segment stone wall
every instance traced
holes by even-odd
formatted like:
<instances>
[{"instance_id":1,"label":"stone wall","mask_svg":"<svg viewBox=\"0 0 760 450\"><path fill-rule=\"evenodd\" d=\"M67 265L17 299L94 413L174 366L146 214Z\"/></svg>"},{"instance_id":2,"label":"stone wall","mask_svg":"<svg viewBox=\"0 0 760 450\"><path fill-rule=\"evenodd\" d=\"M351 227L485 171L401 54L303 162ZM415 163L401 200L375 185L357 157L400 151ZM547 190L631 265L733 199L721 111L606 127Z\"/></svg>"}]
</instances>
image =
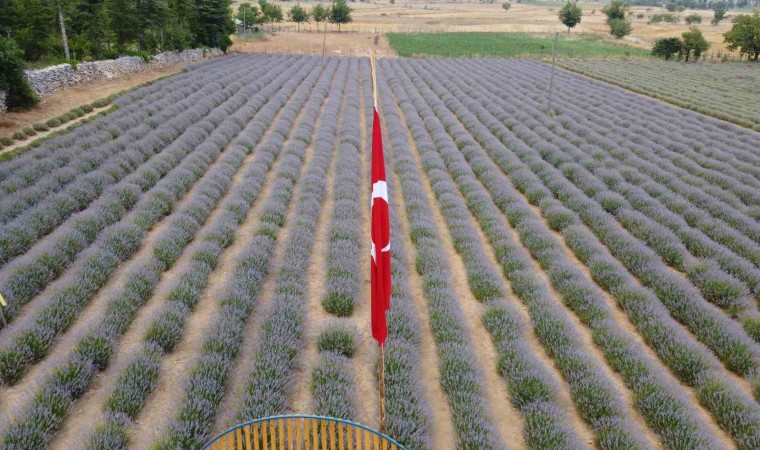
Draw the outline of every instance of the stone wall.
<instances>
[{"instance_id":1,"label":"stone wall","mask_svg":"<svg viewBox=\"0 0 760 450\"><path fill-rule=\"evenodd\" d=\"M191 49L180 52L166 52L153 56L150 62L145 62L143 58L127 56L111 60L106 60L91 62L85 62L78 64L76 70L69 64L63 64L36 70L26 70L25 74L35 92L42 97L48 96L64 87L88 82L100 79L108 80L118 78L126 75L155 69L179 63L191 62L206 58L219 56L223 53L217 49L206 50L198 49Z\"/></svg>"}]
</instances>

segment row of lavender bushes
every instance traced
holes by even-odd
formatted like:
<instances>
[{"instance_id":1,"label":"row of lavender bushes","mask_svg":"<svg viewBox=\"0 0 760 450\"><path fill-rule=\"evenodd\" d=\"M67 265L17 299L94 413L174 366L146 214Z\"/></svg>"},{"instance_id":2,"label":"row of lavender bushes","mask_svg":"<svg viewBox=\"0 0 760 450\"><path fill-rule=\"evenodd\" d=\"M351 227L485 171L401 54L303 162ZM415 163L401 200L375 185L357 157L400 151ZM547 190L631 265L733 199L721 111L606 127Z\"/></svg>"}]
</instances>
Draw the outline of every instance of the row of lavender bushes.
<instances>
[{"instance_id":1,"label":"row of lavender bushes","mask_svg":"<svg viewBox=\"0 0 760 450\"><path fill-rule=\"evenodd\" d=\"M291 132L293 138L286 140L288 130L283 129L271 134L270 145L283 147L270 192L263 201L258 225L253 231L253 239L246 245L226 286L224 295L220 300L220 309L211 326L197 362L193 367L185 384L184 396L173 419L156 447L169 449L198 447L204 444L212 427L218 406L222 400L233 363L239 352L242 342L243 330L248 319L257 305L264 277L270 272L271 259L281 230L285 225L288 208L291 203L295 186L300 179L307 148L311 144L314 124L320 114L320 106L330 90L331 81L337 67L336 61L331 61L321 70L311 71L319 79L301 115L299 126ZM315 157L306 168L307 175L316 170Z\"/></svg>"},{"instance_id":2,"label":"row of lavender bushes","mask_svg":"<svg viewBox=\"0 0 760 450\"><path fill-rule=\"evenodd\" d=\"M224 193L211 175L210 181L201 183L198 190L204 194L192 197L182 208L156 240L150 260L142 265L128 270L123 288L107 301L105 316L92 330L80 339L66 361L52 372L30 405L26 405L20 418L8 428L1 448L41 448L49 444L58 429L62 426L71 404L86 392L95 374L105 369L121 335L126 331L140 308L152 295L164 272L170 269L186 245L190 242L209 216ZM172 210L172 206L179 201L204 174L224 150L227 144L239 133L250 118L250 111L242 108L244 102L225 111L234 118L220 124L202 145L195 148L189 157L185 158L179 167L159 183L162 194L145 198L146 209L135 217L135 223L155 224ZM241 90L237 95L244 100L251 99L251 93Z\"/></svg>"},{"instance_id":3,"label":"row of lavender bushes","mask_svg":"<svg viewBox=\"0 0 760 450\"><path fill-rule=\"evenodd\" d=\"M204 120L204 126L213 133L196 136L190 141L181 139L161 153L153 162L159 173L170 170L164 178L150 190L141 195L136 187L130 201L134 206L133 213L107 229L82 256L49 302L39 310L25 327L11 339L11 343L0 352L0 380L7 384L14 383L22 377L28 367L45 356L60 334L70 326L91 297L108 281L115 270L138 250L148 231L164 216L171 212L174 202L179 198L178 191L188 189L192 180L197 179L197 168L172 169L188 158L188 150L205 150L205 147L217 145L225 137L215 137L213 129L222 130L230 125L224 120L247 103L260 106L266 101L264 96L254 97L257 88L265 86L269 78L261 79L261 85L252 85L247 88L234 82L229 88L240 93L224 103ZM168 189L161 184L170 178L187 180L180 188ZM117 213L125 208L118 208Z\"/></svg>"},{"instance_id":4,"label":"row of lavender bushes","mask_svg":"<svg viewBox=\"0 0 760 450\"><path fill-rule=\"evenodd\" d=\"M138 140L134 149L120 153L119 176L125 178L104 192L84 210L73 216L37 248L21 257L4 269L0 285L7 300L6 321L15 318L21 307L32 299L74 264L80 271L88 256L80 254L100 236L104 235L103 231L123 218L157 182L196 146L201 144L215 127L228 116L224 105L228 102L232 104L241 102L241 98L233 98L237 85L231 85L224 89L217 85L217 92L206 92L206 101L195 105L195 110L188 110L163 124L158 133L172 132L162 140L153 135L154 141L144 149ZM72 191L80 192L93 191L88 186L73 186ZM89 175L97 179L104 179L96 172ZM30 221L36 217L34 211L30 211ZM106 174L113 172L107 168L103 168ZM234 84L234 77L228 80Z\"/></svg>"},{"instance_id":5,"label":"row of lavender bushes","mask_svg":"<svg viewBox=\"0 0 760 450\"><path fill-rule=\"evenodd\" d=\"M569 384L571 394L582 417L591 424L600 448L647 448L646 444L639 440L640 431L630 420L616 388L599 367L599 363L585 354L583 341L566 312L553 300L548 288L537 276L518 273L532 269L530 259L523 251L519 260L512 261L513 269L505 272L512 284L513 290L528 308L539 340L544 346ZM427 129L411 126L416 139L427 141L425 145L418 145L423 161L450 228L457 250L471 267L471 277L482 277L484 270L477 266L486 260L482 250L477 251L471 237L477 233L469 218L467 207L458 195L457 185L474 198L468 200L476 211L484 208L483 199L488 198L485 192L477 193L477 180L459 151L478 144L458 125L457 119L447 110L442 102L435 102L433 93L425 86L415 85L402 74L403 83L414 98L408 109L408 115L419 114L417 125L425 124ZM503 235L509 234L498 221L489 225ZM522 210L520 216L525 216L526 211ZM452 179L447 170L454 174ZM422 95L416 95L418 89Z\"/></svg>"},{"instance_id":6,"label":"row of lavender bushes","mask_svg":"<svg viewBox=\"0 0 760 450\"><path fill-rule=\"evenodd\" d=\"M530 201L536 205L543 204L550 223L554 220L558 229L562 230L566 241L581 260L587 263L596 281L616 298L642 335L670 368L685 382L696 388L702 402L743 448L750 448L757 443L756 431L758 418L757 407L749 397L720 373L720 367L708 350L692 341L672 320L652 292L637 285L618 261L613 260L596 238L581 226L573 225L572 212L566 209L558 210L559 205L540 201L552 196L545 186L552 188L560 197L573 195L573 188L563 183L561 175L539 171L540 163L535 155L528 160L530 165L526 165L506 150L499 150L492 139L485 135L479 138L483 146L523 192ZM502 141L507 137L507 131L499 121L486 121L492 126L497 128L501 125ZM480 98L484 107L492 106L494 95ZM537 175L545 175L542 181L529 171L528 167L536 167ZM593 205L585 203L581 211L595 210ZM515 141L509 140L511 150L521 148ZM607 219L604 223L611 225L616 221ZM485 118L479 116L478 123Z\"/></svg>"},{"instance_id":7,"label":"row of lavender bushes","mask_svg":"<svg viewBox=\"0 0 760 450\"><path fill-rule=\"evenodd\" d=\"M286 71L273 84L286 83L250 122L230 147L216 177L219 184L230 184L233 176L242 166L246 157L259 147L241 180L231 188L230 194L222 202L219 215L207 225L205 231L188 251L192 256L146 329L141 348L123 369L105 403L106 419L89 438L88 447L92 449L105 449L128 448L127 428L142 410L147 399L154 390L159 377L163 357L172 351L184 336L186 322L206 290L210 275L216 268L222 254L235 241L237 232L257 198L282 148L276 138L263 139L268 128L291 129L296 113L304 104L316 80L314 76L305 81L306 75L303 71L295 76ZM288 109L274 122L270 122L284 106ZM306 70L313 69L313 64L304 66ZM286 104L291 98L297 100Z\"/></svg>"},{"instance_id":8,"label":"row of lavender bushes","mask_svg":"<svg viewBox=\"0 0 760 450\"><path fill-rule=\"evenodd\" d=\"M515 228L522 243L546 271L553 286L584 324L590 327L595 342L602 350L609 364L620 373L628 386L633 392L637 407L650 425L660 436L667 447L712 448L716 439L702 431L704 425L698 417L691 413L688 401L683 392L670 381L662 367L644 355L642 350L631 337L621 332L620 326L612 319L612 312L597 287L590 283L565 255L564 250L552 235L548 228L537 219L528 204L486 156L478 144L453 122L449 120L450 131L461 138L462 154L457 156L453 149L448 159L458 162L453 167L461 167L468 162L479 169L475 172L488 193L478 189L462 190L473 212L482 224L496 222L500 214L495 203L483 200L491 196L498 201L498 206ZM448 87L442 97L459 114L458 118L476 137L487 136L488 132L474 115L464 112L453 96L460 92L455 86L445 83ZM557 227L564 223L565 215L552 204L546 207L553 213L547 217L549 225Z\"/></svg>"}]
</instances>

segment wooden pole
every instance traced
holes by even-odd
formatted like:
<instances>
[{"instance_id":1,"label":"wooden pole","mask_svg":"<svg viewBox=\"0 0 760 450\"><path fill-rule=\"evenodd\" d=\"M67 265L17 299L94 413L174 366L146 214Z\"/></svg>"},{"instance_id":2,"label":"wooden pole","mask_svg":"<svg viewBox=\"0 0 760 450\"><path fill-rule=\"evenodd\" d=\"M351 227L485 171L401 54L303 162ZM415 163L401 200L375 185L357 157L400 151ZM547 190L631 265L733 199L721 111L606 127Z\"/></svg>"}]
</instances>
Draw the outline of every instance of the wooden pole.
<instances>
[{"instance_id":1,"label":"wooden pole","mask_svg":"<svg viewBox=\"0 0 760 450\"><path fill-rule=\"evenodd\" d=\"M555 37L554 42L552 53L552 66L551 71L549 88L548 97L547 114L551 114L551 109L553 85L554 74L555 68L556 50L559 33L555 33Z\"/></svg>"},{"instance_id":2,"label":"wooden pole","mask_svg":"<svg viewBox=\"0 0 760 450\"><path fill-rule=\"evenodd\" d=\"M380 426L380 432L386 434L385 384L384 380L385 376L384 357L384 345L381 343L378 350L378 372L379 394ZM370 49L370 59L371 73L373 92L373 100L374 108L377 109L377 91L376 70L375 57L374 52Z\"/></svg>"}]
</instances>

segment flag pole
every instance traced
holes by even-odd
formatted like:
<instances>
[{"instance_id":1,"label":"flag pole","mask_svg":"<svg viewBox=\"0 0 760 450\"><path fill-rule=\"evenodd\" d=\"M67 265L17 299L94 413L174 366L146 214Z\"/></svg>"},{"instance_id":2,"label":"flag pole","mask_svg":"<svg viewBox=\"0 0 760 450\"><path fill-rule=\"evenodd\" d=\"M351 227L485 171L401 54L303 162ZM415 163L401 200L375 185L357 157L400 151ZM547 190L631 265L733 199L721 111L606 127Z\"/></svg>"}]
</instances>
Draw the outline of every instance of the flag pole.
<instances>
[{"instance_id":1,"label":"flag pole","mask_svg":"<svg viewBox=\"0 0 760 450\"><path fill-rule=\"evenodd\" d=\"M378 372L379 394L380 426L380 432L386 435L386 421L385 398L385 382L384 378L385 373L384 358L384 344L379 342L378 357ZM373 95L374 110L377 110L377 92L376 69L374 51L370 50L370 60Z\"/></svg>"}]
</instances>

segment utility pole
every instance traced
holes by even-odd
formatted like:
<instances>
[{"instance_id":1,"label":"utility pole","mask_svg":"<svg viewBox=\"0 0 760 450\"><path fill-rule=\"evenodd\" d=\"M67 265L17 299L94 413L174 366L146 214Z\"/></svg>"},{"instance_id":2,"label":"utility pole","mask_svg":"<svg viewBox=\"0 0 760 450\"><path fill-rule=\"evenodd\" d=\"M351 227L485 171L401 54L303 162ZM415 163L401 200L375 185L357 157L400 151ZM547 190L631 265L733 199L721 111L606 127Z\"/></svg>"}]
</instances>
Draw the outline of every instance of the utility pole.
<instances>
[{"instance_id":1,"label":"utility pole","mask_svg":"<svg viewBox=\"0 0 760 450\"><path fill-rule=\"evenodd\" d=\"M560 33L556 32L553 46L552 55L552 66L551 71L549 88L548 97L547 114L551 114L551 108L553 88L553 82L555 69L556 51L557 43L559 34Z\"/></svg>"},{"instance_id":2,"label":"utility pole","mask_svg":"<svg viewBox=\"0 0 760 450\"><path fill-rule=\"evenodd\" d=\"M57 6L59 22L62 38L64 50L64 54L66 59L70 59L70 55L67 38L65 26L64 19L61 6L60 1L57 1Z\"/></svg>"}]
</instances>

